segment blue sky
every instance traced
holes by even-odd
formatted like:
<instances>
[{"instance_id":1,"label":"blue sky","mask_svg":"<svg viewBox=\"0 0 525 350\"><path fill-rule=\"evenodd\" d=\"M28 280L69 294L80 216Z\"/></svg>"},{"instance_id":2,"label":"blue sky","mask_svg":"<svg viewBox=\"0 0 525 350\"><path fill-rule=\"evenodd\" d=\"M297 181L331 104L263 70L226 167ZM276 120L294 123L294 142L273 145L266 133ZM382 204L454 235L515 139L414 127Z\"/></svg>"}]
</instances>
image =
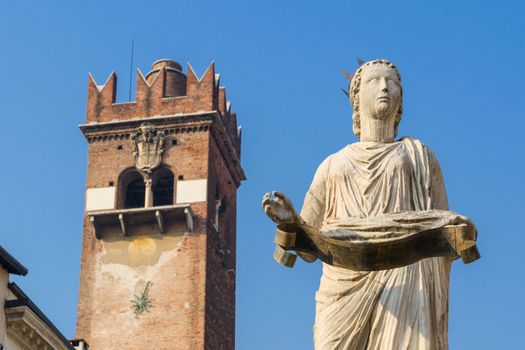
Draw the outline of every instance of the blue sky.
<instances>
[{"instance_id":1,"label":"blue sky","mask_svg":"<svg viewBox=\"0 0 525 350\"><path fill-rule=\"evenodd\" d=\"M454 262L451 279L449 336L451 349L509 349L522 347L525 281L523 270L525 191L523 186L525 166L523 151L525 83L524 6L520 1L356 1L138 1L35 1L0 2L0 101L2 164L0 175L3 197L0 203L0 243L29 268L29 276L15 279L68 338L74 336L85 182L87 145L76 125L84 123L88 71L101 83L114 69L119 76L118 101L127 100L131 38L135 38L135 67L147 72L154 59L169 57L183 63L190 62L198 74L202 74L213 59L243 130L242 162L248 178L239 189L237 289L237 349L311 349L315 294L319 281L321 264L298 263L294 269L287 269L273 262L273 226L259 207L263 193L275 189L287 193L299 207L317 166L326 156L357 140L351 132L351 107L339 89L347 85L338 68L355 71L356 59L388 58L400 67L404 88L404 114L399 133L419 138L435 151L444 174L451 209L471 217L478 226L482 259L470 265Z\"/></svg>"}]
</instances>

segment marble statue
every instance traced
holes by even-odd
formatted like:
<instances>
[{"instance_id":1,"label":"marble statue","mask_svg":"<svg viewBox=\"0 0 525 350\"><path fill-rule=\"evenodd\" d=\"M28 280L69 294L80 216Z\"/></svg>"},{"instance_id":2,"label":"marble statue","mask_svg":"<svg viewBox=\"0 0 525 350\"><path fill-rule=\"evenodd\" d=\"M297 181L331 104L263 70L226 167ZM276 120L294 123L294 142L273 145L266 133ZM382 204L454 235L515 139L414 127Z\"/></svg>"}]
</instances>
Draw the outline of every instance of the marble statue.
<instances>
[{"instance_id":1,"label":"marble statue","mask_svg":"<svg viewBox=\"0 0 525 350\"><path fill-rule=\"evenodd\" d=\"M351 78L349 95L353 109L353 131L360 141L349 145L325 159L319 167L305 198L300 214L296 212L291 202L284 194L277 192L267 193L263 199L263 207L268 216L278 225L276 259L288 266L293 266L296 255L289 253L294 250L304 261L311 262L319 258L323 263L323 272L316 298L316 314L314 330L315 350L448 350L447 332L448 316L449 277L452 260L460 256L466 264L480 257L475 244L477 232L474 225L468 218L448 210L447 198L440 168L433 152L418 139L407 137L395 140L402 113L402 86L398 68L387 60L380 59L363 63Z\"/></svg>"}]
</instances>

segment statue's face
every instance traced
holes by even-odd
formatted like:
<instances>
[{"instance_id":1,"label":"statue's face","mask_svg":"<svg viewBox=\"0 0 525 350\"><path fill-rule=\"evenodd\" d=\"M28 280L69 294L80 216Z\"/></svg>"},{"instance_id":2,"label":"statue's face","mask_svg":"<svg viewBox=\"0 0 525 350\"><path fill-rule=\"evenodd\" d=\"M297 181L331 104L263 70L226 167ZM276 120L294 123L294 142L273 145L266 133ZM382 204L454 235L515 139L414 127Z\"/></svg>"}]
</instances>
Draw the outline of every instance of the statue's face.
<instances>
[{"instance_id":1,"label":"statue's face","mask_svg":"<svg viewBox=\"0 0 525 350\"><path fill-rule=\"evenodd\" d=\"M400 83L394 70L390 67L384 64L373 64L365 68L362 73L359 95L360 109L367 115L375 119L388 119L395 116L401 102L401 92Z\"/></svg>"}]
</instances>

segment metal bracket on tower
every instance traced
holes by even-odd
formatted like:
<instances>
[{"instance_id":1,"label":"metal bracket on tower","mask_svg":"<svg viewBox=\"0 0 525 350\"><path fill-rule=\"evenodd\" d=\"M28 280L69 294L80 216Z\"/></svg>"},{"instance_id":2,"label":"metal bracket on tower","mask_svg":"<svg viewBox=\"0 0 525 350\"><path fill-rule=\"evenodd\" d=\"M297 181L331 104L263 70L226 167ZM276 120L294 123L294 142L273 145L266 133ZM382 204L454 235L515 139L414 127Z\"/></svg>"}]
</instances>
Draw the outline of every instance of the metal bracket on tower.
<instances>
[{"instance_id":1,"label":"metal bracket on tower","mask_svg":"<svg viewBox=\"0 0 525 350\"><path fill-rule=\"evenodd\" d=\"M155 213L155 217L156 217L159 228L160 233L164 233L165 231L165 225L163 216L161 211L157 210Z\"/></svg>"},{"instance_id":2,"label":"metal bracket on tower","mask_svg":"<svg viewBox=\"0 0 525 350\"><path fill-rule=\"evenodd\" d=\"M189 233L193 232L194 228L193 219L193 214L191 208L192 207L189 207L184 209L184 212L186 216L188 228Z\"/></svg>"},{"instance_id":3,"label":"metal bracket on tower","mask_svg":"<svg viewBox=\"0 0 525 350\"><path fill-rule=\"evenodd\" d=\"M95 236L97 239L101 239L102 237L99 226L98 225L94 216L89 216L89 220L92 226Z\"/></svg>"},{"instance_id":4,"label":"metal bracket on tower","mask_svg":"<svg viewBox=\"0 0 525 350\"><path fill-rule=\"evenodd\" d=\"M124 236L128 235L127 234L126 222L125 220L124 213L123 215L122 213L118 215L118 217L120 224L121 230Z\"/></svg>"}]
</instances>

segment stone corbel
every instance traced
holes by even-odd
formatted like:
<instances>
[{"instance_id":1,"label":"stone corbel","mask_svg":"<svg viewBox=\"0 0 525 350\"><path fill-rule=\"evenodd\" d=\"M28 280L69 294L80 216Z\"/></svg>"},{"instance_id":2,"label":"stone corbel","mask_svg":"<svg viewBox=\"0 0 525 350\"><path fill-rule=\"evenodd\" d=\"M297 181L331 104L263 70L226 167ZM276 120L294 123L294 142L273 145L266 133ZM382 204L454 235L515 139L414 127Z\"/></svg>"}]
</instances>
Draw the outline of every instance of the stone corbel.
<instances>
[{"instance_id":1,"label":"stone corbel","mask_svg":"<svg viewBox=\"0 0 525 350\"><path fill-rule=\"evenodd\" d=\"M120 213L118 216L118 220L119 220L122 233L125 237L127 234L127 230L126 221L123 213Z\"/></svg>"},{"instance_id":2,"label":"stone corbel","mask_svg":"<svg viewBox=\"0 0 525 350\"><path fill-rule=\"evenodd\" d=\"M155 216L159 227L159 231L160 233L164 233L165 231L165 224L163 215L161 211L157 210L155 213Z\"/></svg>"},{"instance_id":3,"label":"stone corbel","mask_svg":"<svg viewBox=\"0 0 525 350\"><path fill-rule=\"evenodd\" d=\"M184 212L186 216L187 222L188 230L190 233L193 232L194 228L193 218L193 214L191 208L192 207L189 207L184 209Z\"/></svg>"},{"instance_id":4,"label":"stone corbel","mask_svg":"<svg viewBox=\"0 0 525 350\"><path fill-rule=\"evenodd\" d=\"M99 226L94 216L89 216L89 220L92 226L95 236L97 239L101 239L102 237L101 231Z\"/></svg>"}]
</instances>

